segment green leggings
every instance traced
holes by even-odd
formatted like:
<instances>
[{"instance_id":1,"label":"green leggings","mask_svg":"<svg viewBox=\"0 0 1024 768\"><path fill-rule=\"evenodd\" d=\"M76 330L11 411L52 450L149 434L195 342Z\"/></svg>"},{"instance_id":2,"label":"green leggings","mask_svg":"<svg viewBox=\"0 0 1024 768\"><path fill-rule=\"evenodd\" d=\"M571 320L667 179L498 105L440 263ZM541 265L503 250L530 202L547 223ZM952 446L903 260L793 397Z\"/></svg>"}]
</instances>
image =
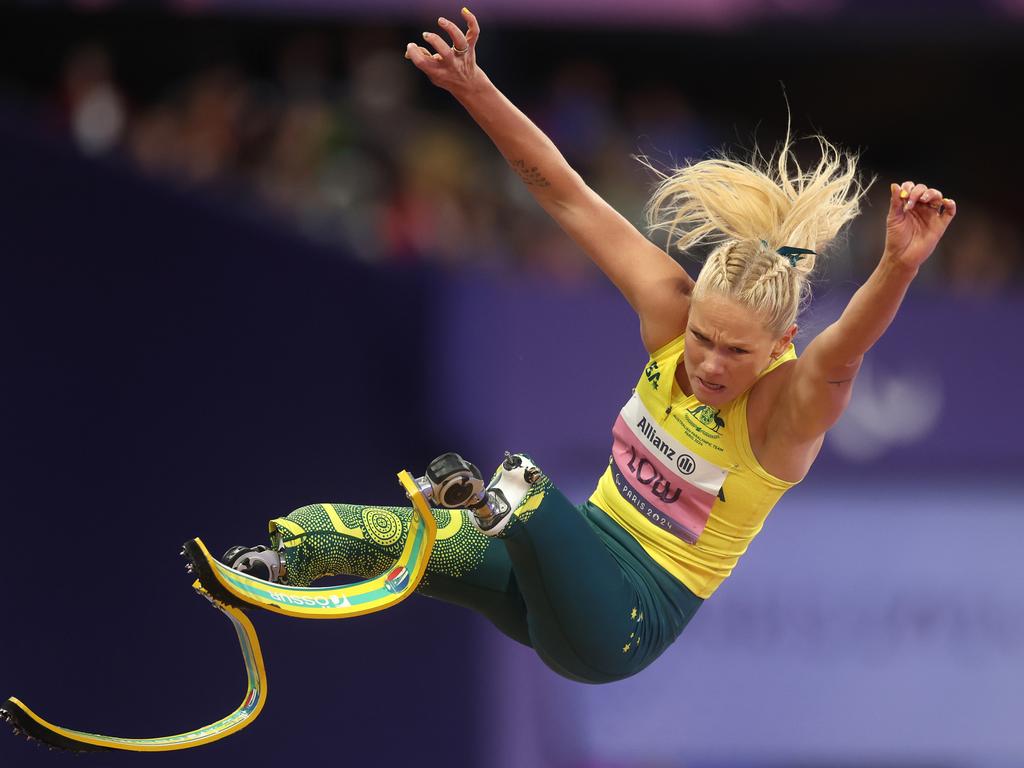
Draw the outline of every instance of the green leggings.
<instances>
[{"instance_id":1,"label":"green leggings","mask_svg":"<svg viewBox=\"0 0 1024 768\"><path fill-rule=\"evenodd\" d=\"M439 531L418 593L476 610L512 639L533 648L550 668L569 679L590 683L605 683L629 677L653 662L680 634L703 601L655 563L633 538L591 502L575 507L545 478L517 509L514 518L497 539L482 536L463 510L434 510ZM273 546L282 546L288 584L305 587L318 578L341 574L370 579L391 567L401 551L412 513L411 508L358 506L346 504L312 504L271 522Z\"/></svg>"}]
</instances>

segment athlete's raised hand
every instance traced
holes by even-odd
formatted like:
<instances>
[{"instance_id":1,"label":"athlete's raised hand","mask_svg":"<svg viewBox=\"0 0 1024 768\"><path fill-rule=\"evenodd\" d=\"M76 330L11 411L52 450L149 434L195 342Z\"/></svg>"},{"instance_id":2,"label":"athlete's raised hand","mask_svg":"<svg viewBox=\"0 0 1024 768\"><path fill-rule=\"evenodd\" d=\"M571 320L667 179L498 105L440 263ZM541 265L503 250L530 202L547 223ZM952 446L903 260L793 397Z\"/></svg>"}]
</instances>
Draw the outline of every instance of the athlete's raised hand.
<instances>
[{"instance_id":1,"label":"athlete's raised hand","mask_svg":"<svg viewBox=\"0 0 1024 768\"><path fill-rule=\"evenodd\" d=\"M907 180L902 185L892 184L890 192L890 207L887 219L887 232L885 248L886 256L894 259L901 264L916 269L929 257L956 214L956 204L954 200L943 197L941 191Z\"/></svg>"},{"instance_id":2,"label":"athlete's raised hand","mask_svg":"<svg viewBox=\"0 0 1024 768\"><path fill-rule=\"evenodd\" d=\"M477 73L475 54L475 45L479 38L480 28L476 17L466 8L462 8L461 13L468 26L466 33L456 24L444 17L438 18L438 25L450 38L451 44L441 35L431 32L423 32L424 41L434 49L433 53L423 46L412 43L408 44L405 55L419 69L425 73L433 84L455 94L460 90L471 85Z\"/></svg>"}]
</instances>

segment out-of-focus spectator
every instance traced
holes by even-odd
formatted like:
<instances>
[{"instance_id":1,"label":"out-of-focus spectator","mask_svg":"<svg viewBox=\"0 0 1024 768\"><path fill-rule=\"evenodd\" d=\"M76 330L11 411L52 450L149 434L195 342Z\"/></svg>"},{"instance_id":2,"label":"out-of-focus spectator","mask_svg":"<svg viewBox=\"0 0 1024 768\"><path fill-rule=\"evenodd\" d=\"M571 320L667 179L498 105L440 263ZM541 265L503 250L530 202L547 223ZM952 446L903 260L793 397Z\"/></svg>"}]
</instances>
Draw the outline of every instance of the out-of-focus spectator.
<instances>
[{"instance_id":1,"label":"out-of-focus spectator","mask_svg":"<svg viewBox=\"0 0 1024 768\"><path fill-rule=\"evenodd\" d=\"M123 97L113 78L110 57L104 48L93 42L74 49L65 63L61 86L62 111L77 145L85 154L99 154L110 150L118 144L122 137L126 120L126 111Z\"/></svg>"},{"instance_id":2,"label":"out-of-focus spectator","mask_svg":"<svg viewBox=\"0 0 1024 768\"><path fill-rule=\"evenodd\" d=\"M949 241L941 255L944 276L955 292L970 295L983 296L995 293L1011 281L1015 265L1015 259L1019 259L1023 246L1019 232L1006 221L987 211L981 204L958 200L958 205L963 206L963 213L958 214L955 229L951 229Z\"/></svg>"},{"instance_id":3,"label":"out-of-focus spectator","mask_svg":"<svg viewBox=\"0 0 1024 768\"><path fill-rule=\"evenodd\" d=\"M205 187L298 228L306 235L369 262L468 264L526 269L568 282L592 279L598 273L547 217L480 131L456 109L425 108L420 101L439 97L423 88L401 53L404 42L389 30L357 30L344 39L318 29L278 38L260 64L212 45L219 64L191 63L189 46L181 46L181 60L167 70L187 74L133 100L128 82L120 82L116 74L136 70L99 43L78 43L66 57L54 94L64 127L84 153L94 155L120 150L143 172L175 183ZM520 101L593 188L635 225L643 227L643 206L656 178L637 156L666 171L717 152L736 128L731 115L701 115L681 88L662 77L616 82L612 67L576 54L557 66L547 86L531 87ZM959 219L939 254L926 265L924 280L946 281L966 293L991 293L1019 276L1022 242L1017 224L961 199ZM879 263L888 177L884 172L866 200L865 210L835 246L821 280L860 283ZM795 145L801 163L815 162L815 141ZM692 270L700 266L696 257L675 254Z\"/></svg>"}]
</instances>

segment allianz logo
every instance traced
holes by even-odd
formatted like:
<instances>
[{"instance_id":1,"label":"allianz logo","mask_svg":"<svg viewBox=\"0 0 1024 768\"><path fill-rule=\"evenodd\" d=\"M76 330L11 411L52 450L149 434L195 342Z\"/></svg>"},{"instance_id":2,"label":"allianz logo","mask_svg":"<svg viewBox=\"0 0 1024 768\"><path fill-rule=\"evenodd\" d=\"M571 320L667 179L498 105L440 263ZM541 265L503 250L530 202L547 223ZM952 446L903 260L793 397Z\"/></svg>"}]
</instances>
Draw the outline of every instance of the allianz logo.
<instances>
[{"instance_id":1,"label":"allianz logo","mask_svg":"<svg viewBox=\"0 0 1024 768\"><path fill-rule=\"evenodd\" d=\"M674 461L679 472L685 475L691 475L696 470L696 463L692 456L678 452L666 442L660 438L654 426L646 420L646 417L642 417L636 426L651 445L654 448L669 460Z\"/></svg>"}]
</instances>

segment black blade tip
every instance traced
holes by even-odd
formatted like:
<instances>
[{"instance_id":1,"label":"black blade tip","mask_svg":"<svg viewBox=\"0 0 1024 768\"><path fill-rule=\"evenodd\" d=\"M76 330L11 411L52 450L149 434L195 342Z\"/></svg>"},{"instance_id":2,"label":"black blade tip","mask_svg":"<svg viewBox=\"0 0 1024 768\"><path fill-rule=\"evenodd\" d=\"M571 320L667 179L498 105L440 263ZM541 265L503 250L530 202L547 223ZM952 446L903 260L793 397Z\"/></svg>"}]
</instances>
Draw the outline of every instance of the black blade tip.
<instances>
[{"instance_id":1,"label":"black blade tip","mask_svg":"<svg viewBox=\"0 0 1024 768\"><path fill-rule=\"evenodd\" d=\"M111 748L80 742L53 731L39 723L30 716L13 699L9 698L0 706L0 719L8 723L16 735L21 735L31 742L35 742L41 746L45 746L52 750L60 750L72 752L88 752L111 751Z\"/></svg>"}]
</instances>

